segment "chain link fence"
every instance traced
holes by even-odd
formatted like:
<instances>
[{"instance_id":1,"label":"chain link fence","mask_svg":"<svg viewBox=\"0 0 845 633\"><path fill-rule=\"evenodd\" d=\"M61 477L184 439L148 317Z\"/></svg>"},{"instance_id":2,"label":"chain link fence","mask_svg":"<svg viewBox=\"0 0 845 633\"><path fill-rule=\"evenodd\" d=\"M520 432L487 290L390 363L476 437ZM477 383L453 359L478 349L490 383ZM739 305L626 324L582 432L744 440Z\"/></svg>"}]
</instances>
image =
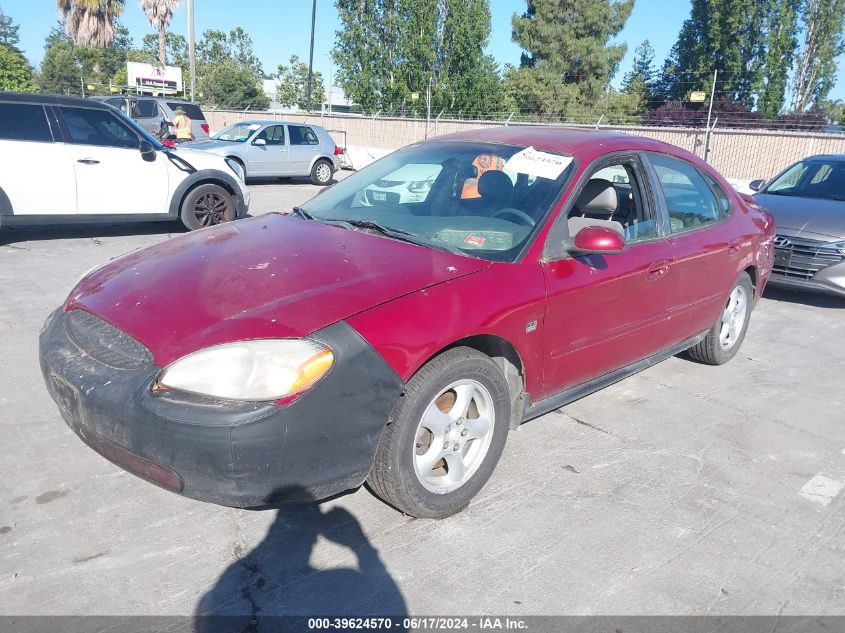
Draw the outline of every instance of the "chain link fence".
<instances>
[{"instance_id":1,"label":"chain link fence","mask_svg":"<svg viewBox=\"0 0 845 633\"><path fill-rule=\"evenodd\" d=\"M331 131L339 145L385 149L395 149L431 137L474 129L506 125L533 126L551 124L507 121L471 120L437 117L430 120L377 116L281 113L246 110L225 110L209 109L204 112L212 130L219 130L236 122L251 119L283 120L319 125ZM743 129L717 129L711 131L709 161L724 176L740 179L770 178L794 162L813 154L845 154L845 134L815 132ZM704 158L707 132L705 128L662 127L576 124L562 122L555 124L634 134L670 143Z\"/></svg>"}]
</instances>

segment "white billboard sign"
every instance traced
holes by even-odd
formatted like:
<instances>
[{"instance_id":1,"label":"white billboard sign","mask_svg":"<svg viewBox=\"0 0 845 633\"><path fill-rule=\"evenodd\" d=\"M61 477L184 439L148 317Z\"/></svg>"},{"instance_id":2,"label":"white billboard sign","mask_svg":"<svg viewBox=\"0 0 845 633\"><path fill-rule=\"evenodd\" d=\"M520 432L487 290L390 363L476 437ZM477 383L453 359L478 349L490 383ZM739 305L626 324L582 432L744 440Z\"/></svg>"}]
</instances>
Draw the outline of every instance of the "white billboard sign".
<instances>
[{"instance_id":1,"label":"white billboard sign","mask_svg":"<svg viewBox=\"0 0 845 633\"><path fill-rule=\"evenodd\" d=\"M150 64L137 62L127 62L127 73L129 86L135 88L138 93L157 95L169 95L182 92L183 88L181 67L167 66L161 67Z\"/></svg>"}]
</instances>

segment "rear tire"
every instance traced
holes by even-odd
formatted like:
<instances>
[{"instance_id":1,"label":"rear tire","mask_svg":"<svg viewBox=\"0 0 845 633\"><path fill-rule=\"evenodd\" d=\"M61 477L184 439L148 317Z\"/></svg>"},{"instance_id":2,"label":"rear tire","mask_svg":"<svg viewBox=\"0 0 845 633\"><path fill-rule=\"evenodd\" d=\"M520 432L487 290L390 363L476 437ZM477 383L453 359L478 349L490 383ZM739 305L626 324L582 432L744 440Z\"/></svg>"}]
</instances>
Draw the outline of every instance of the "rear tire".
<instances>
[{"instance_id":1,"label":"rear tire","mask_svg":"<svg viewBox=\"0 0 845 633\"><path fill-rule=\"evenodd\" d=\"M187 193L182 202L180 213L181 220L188 230L195 230L234 220L236 219L236 210L233 198L226 189L219 185L210 183L198 186Z\"/></svg>"},{"instance_id":2,"label":"rear tire","mask_svg":"<svg viewBox=\"0 0 845 633\"><path fill-rule=\"evenodd\" d=\"M380 441L368 483L372 491L386 502L408 515L420 518L445 518L463 509L486 483L499 460L508 434L510 418L510 400L507 382L499 367L487 356L471 348L459 347L445 352L428 363L408 382L403 396L396 402Z\"/></svg>"},{"instance_id":3,"label":"rear tire","mask_svg":"<svg viewBox=\"0 0 845 633\"><path fill-rule=\"evenodd\" d=\"M333 167L329 161L325 159L319 159L313 166L311 172L311 180L314 185L325 186L331 182L334 172Z\"/></svg>"},{"instance_id":4,"label":"rear tire","mask_svg":"<svg viewBox=\"0 0 845 633\"><path fill-rule=\"evenodd\" d=\"M712 365L721 365L732 359L738 351L745 337L750 320L754 291L753 285L748 274L743 272L737 280L730 292L726 303L716 322L704 339L689 349L688 353L691 358L702 363Z\"/></svg>"}]
</instances>

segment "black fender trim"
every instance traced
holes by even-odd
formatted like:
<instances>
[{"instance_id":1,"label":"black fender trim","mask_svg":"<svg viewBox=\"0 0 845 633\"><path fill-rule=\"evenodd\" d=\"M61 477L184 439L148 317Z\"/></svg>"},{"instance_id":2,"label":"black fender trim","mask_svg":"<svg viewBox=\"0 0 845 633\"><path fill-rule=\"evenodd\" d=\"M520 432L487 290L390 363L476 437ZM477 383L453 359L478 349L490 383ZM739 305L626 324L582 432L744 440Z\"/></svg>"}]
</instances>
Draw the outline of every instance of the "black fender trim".
<instances>
[{"instance_id":1,"label":"black fender trim","mask_svg":"<svg viewBox=\"0 0 845 633\"><path fill-rule=\"evenodd\" d=\"M179 218L181 204L188 191L201 184L208 183L216 183L224 185L234 197L238 218L246 213L247 207L234 176L219 170L211 169L193 171L176 189L170 202L168 214L173 217Z\"/></svg>"},{"instance_id":2,"label":"black fender trim","mask_svg":"<svg viewBox=\"0 0 845 633\"><path fill-rule=\"evenodd\" d=\"M11 202L8 197L4 190L0 186L0 225L1 227L3 222L2 217L5 216L13 216L14 214L13 208Z\"/></svg>"}]
</instances>

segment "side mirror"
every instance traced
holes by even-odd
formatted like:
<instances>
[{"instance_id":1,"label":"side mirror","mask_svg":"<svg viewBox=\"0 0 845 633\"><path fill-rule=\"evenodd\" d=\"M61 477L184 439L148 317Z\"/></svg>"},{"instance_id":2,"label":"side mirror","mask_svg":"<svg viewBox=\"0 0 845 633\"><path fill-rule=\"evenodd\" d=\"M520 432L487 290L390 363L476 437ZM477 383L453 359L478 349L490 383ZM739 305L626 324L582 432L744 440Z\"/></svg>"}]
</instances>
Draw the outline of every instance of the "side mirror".
<instances>
[{"instance_id":1,"label":"side mirror","mask_svg":"<svg viewBox=\"0 0 845 633\"><path fill-rule=\"evenodd\" d=\"M760 190L765 185L766 181L763 179L757 179L750 182L748 186L751 190L756 192Z\"/></svg>"},{"instance_id":2,"label":"side mirror","mask_svg":"<svg viewBox=\"0 0 845 633\"><path fill-rule=\"evenodd\" d=\"M149 162L154 162L156 159L156 151L152 144L147 141L141 141L139 148L142 157L144 161Z\"/></svg>"},{"instance_id":3,"label":"side mirror","mask_svg":"<svg viewBox=\"0 0 845 633\"><path fill-rule=\"evenodd\" d=\"M267 143L265 138L260 138L259 139L255 139L252 143L253 145L258 146L266 146Z\"/></svg>"},{"instance_id":4,"label":"side mirror","mask_svg":"<svg viewBox=\"0 0 845 633\"><path fill-rule=\"evenodd\" d=\"M626 243L624 237L619 233L613 229L597 226L588 226L581 229L575 236L572 250L577 253L584 254L611 254L623 252L626 248Z\"/></svg>"}]
</instances>

